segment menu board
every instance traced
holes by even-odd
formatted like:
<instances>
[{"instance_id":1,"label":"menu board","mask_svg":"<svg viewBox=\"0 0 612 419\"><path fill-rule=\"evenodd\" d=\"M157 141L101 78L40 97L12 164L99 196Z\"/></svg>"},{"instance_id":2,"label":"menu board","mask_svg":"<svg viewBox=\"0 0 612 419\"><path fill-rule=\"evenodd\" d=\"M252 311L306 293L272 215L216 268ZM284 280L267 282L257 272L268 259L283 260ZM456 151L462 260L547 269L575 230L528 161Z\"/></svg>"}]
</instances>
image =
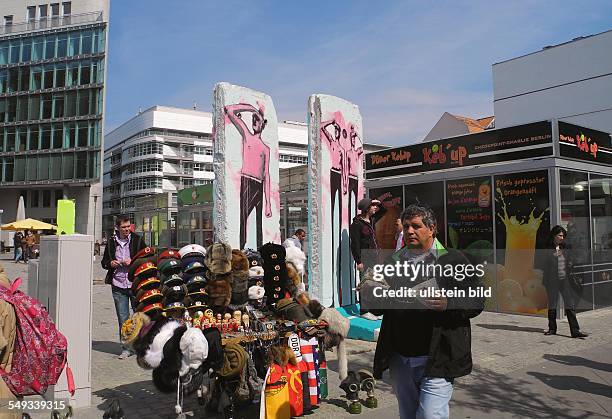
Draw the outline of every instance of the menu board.
<instances>
[{"instance_id":1,"label":"menu board","mask_svg":"<svg viewBox=\"0 0 612 419\"><path fill-rule=\"evenodd\" d=\"M417 184L407 185L404 188L405 206L412 204L421 204L431 208L435 216L437 224L437 234L436 236L441 243L446 243L446 230L444 226L445 219L444 204L444 187L443 182L433 182Z\"/></svg>"},{"instance_id":2,"label":"menu board","mask_svg":"<svg viewBox=\"0 0 612 419\"><path fill-rule=\"evenodd\" d=\"M463 250L467 256L471 258L474 263L493 262L493 233L492 192L491 177L481 177L446 181L446 201L448 241L448 246L454 248Z\"/></svg>"},{"instance_id":3,"label":"menu board","mask_svg":"<svg viewBox=\"0 0 612 419\"><path fill-rule=\"evenodd\" d=\"M545 314L547 306L546 291L542 284L542 271L533 267L537 257L536 250L545 248L550 230L548 171L534 171L494 176L494 182L496 206L496 227L498 302L500 310L505 311L536 314Z\"/></svg>"},{"instance_id":4,"label":"menu board","mask_svg":"<svg viewBox=\"0 0 612 419\"><path fill-rule=\"evenodd\" d=\"M382 205L387 211L381 218L376 221L375 226L376 237L378 244L381 249L395 249L397 233L396 221L400 216L403 209L403 186L394 186L395 187L369 189L368 195L370 199L377 199L381 201Z\"/></svg>"}]
</instances>

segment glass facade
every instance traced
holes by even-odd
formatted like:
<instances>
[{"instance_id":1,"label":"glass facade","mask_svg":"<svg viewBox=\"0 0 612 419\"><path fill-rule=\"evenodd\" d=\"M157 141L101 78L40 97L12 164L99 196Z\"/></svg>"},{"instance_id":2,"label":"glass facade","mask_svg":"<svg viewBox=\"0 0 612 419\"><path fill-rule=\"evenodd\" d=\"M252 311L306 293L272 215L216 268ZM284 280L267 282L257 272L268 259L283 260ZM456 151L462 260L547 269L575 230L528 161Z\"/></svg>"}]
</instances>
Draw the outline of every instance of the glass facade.
<instances>
[{"instance_id":1,"label":"glass facade","mask_svg":"<svg viewBox=\"0 0 612 419\"><path fill-rule=\"evenodd\" d=\"M1 183L22 182L51 182L84 181L98 179L100 175L105 54L106 23L101 22L79 27L59 27L48 32L22 33L0 39L0 179Z\"/></svg>"}]
</instances>

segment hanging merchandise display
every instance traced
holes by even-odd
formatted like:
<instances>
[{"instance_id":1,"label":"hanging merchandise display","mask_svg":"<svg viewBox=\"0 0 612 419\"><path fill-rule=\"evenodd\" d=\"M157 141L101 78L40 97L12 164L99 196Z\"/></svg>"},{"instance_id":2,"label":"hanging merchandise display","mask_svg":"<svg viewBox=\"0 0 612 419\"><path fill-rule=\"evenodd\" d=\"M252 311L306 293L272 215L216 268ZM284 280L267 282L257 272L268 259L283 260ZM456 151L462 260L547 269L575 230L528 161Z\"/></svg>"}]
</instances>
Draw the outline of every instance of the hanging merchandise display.
<instances>
[{"instance_id":1,"label":"hanging merchandise display","mask_svg":"<svg viewBox=\"0 0 612 419\"><path fill-rule=\"evenodd\" d=\"M241 409L256 403L262 403L263 417L280 419L301 416L313 411L328 395L325 351L337 348L340 379L345 380L347 376L347 362L345 344L350 322L335 309L323 307L317 300L311 300L300 284L305 258L292 252L290 262L284 247L274 243L266 243L259 249L236 250L224 243L214 243L206 249L198 245L189 245L179 250L147 248L136 255L129 271L137 306L136 311L122 326L122 342L133 349L139 366L152 371L152 382L160 393L176 394L176 414L182 415L184 397L193 395L209 411L231 418ZM360 388L368 393L368 405L372 405L373 380L359 376L363 384Z\"/></svg>"}]
</instances>

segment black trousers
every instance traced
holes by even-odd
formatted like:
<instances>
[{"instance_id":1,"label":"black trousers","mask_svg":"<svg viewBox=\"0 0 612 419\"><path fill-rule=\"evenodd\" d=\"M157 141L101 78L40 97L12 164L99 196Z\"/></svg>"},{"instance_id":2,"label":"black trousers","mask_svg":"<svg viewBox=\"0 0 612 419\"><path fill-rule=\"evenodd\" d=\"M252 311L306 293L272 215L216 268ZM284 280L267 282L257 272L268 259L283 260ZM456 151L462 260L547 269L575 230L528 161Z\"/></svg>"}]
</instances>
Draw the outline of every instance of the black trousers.
<instances>
[{"instance_id":1,"label":"black trousers","mask_svg":"<svg viewBox=\"0 0 612 419\"><path fill-rule=\"evenodd\" d=\"M556 319L556 311L559 299L559 293L562 297L565 305L565 313L567 317L570 328L570 332L572 336L578 333L580 329L576 316L575 307L578 297L570 286L567 279L563 280L564 281L556 280L547 285L548 305L548 327L550 331L556 332L557 328Z\"/></svg>"},{"instance_id":2,"label":"black trousers","mask_svg":"<svg viewBox=\"0 0 612 419\"><path fill-rule=\"evenodd\" d=\"M241 199L240 204L240 250L245 248L247 232L247 221L252 210L256 208L256 220L257 248L261 247L263 243L262 224L263 200L263 182L242 175L241 180L241 186L240 195Z\"/></svg>"}]
</instances>

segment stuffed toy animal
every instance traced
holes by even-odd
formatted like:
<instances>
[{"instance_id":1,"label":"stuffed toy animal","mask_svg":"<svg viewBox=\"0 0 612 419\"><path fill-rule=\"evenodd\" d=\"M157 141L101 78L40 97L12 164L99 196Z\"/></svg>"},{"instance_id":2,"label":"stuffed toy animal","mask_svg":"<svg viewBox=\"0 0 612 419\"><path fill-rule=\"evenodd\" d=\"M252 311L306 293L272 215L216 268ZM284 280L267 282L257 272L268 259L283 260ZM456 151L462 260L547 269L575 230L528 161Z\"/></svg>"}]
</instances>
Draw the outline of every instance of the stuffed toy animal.
<instances>
[{"instance_id":1,"label":"stuffed toy animal","mask_svg":"<svg viewBox=\"0 0 612 419\"><path fill-rule=\"evenodd\" d=\"M332 307L328 308L324 307L316 300L310 300L308 293L303 293L298 296L298 301L307 301L307 306L314 317L327 323L326 332L324 336L323 341L325 348L329 348L338 347L338 359L340 380L343 380L347 374L347 359L346 344L345 340L348 335L350 327L350 321L339 313L336 309Z\"/></svg>"}]
</instances>

